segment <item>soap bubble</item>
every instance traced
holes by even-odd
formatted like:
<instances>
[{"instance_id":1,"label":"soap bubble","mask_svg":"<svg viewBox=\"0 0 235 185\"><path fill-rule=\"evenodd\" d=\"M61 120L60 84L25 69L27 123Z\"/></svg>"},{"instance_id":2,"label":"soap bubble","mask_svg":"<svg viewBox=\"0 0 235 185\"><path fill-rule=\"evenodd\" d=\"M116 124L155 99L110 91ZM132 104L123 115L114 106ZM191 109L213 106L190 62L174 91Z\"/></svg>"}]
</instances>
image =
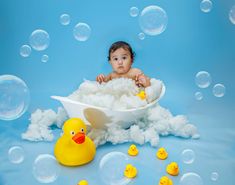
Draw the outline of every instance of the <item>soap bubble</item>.
<instances>
[{"instance_id":1,"label":"soap bubble","mask_svg":"<svg viewBox=\"0 0 235 185\"><path fill-rule=\"evenodd\" d=\"M219 176L217 172L212 172L211 175L211 180L213 181L217 181Z\"/></svg>"},{"instance_id":2,"label":"soap bubble","mask_svg":"<svg viewBox=\"0 0 235 185\"><path fill-rule=\"evenodd\" d=\"M60 17L60 23L63 25L68 25L70 22L70 15L66 14L62 14Z\"/></svg>"},{"instance_id":3,"label":"soap bubble","mask_svg":"<svg viewBox=\"0 0 235 185\"><path fill-rule=\"evenodd\" d=\"M11 75L1 75L0 78L0 119L5 120L13 120L18 118L22 115L24 114L28 107L30 99L30 95L29 90L27 86L23 80L15 76Z\"/></svg>"},{"instance_id":4,"label":"soap bubble","mask_svg":"<svg viewBox=\"0 0 235 185\"><path fill-rule=\"evenodd\" d=\"M178 184L183 185L203 185L203 182L201 178L198 174L191 172L187 173L183 174L183 175L180 179L180 183Z\"/></svg>"},{"instance_id":5,"label":"soap bubble","mask_svg":"<svg viewBox=\"0 0 235 185\"><path fill-rule=\"evenodd\" d=\"M229 18L233 25L234 23L235 25L235 6L234 4L230 10L229 14Z\"/></svg>"},{"instance_id":6,"label":"soap bubble","mask_svg":"<svg viewBox=\"0 0 235 185\"><path fill-rule=\"evenodd\" d=\"M224 85L222 84L216 84L215 86L214 84L213 91L214 96L219 97L223 97L225 93L225 89L226 90Z\"/></svg>"},{"instance_id":7,"label":"soap bubble","mask_svg":"<svg viewBox=\"0 0 235 185\"><path fill-rule=\"evenodd\" d=\"M47 154L40 154L35 160L33 166L33 174L34 176L39 182L44 183L49 183L54 182L57 178L59 174L60 170L60 167L54 156Z\"/></svg>"},{"instance_id":8,"label":"soap bubble","mask_svg":"<svg viewBox=\"0 0 235 185\"><path fill-rule=\"evenodd\" d=\"M139 12L139 9L136 7L131 7L130 10L130 16L134 17L138 16Z\"/></svg>"},{"instance_id":9,"label":"soap bubble","mask_svg":"<svg viewBox=\"0 0 235 185\"><path fill-rule=\"evenodd\" d=\"M34 31L33 31L31 35L30 36L29 41L32 48L38 51L41 51L47 49L49 45L50 41L49 35L46 31L39 29Z\"/></svg>"},{"instance_id":10,"label":"soap bubble","mask_svg":"<svg viewBox=\"0 0 235 185\"><path fill-rule=\"evenodd\" d=\"M77 39L79 41L85 41L89 38L91 33L91 29L89 25L85 23L79 23L74 27L73 32L73 34L76 40Z\"/></svg>"},{"instance_id":11,"label":"soap bubble","mask_svg":"<svg viewBox=\"0 0 235 185\"><path fill-rule=\"evenodd\" d=\"M8 151L8 157L11 163L18 164L24 161L24 151L22 147L18 146L15 146L11 147Z\"/></svg>"},{"instance_id":12,"label":"soap bubble","mask_svg":"<svg viewBox=\"0 0 235 185\"><path fill-rule=\"evenodd\" d=\"M203 96L204 95L200 92L196 92L195 94L195 98L198 100L202 100Z\"/></svg>"},{"instance_id":13,"label":"soap bubble","mask_svg":"<svg viewBox=\"0 0 235 185\"><path fill-rule=\"evenodd\" d=\"M31 53L31 47L28 45L22 45L20 49L20 55L23 57L28 57Z\"/></svg>"},{"instance_id":14,"label":"soap bubble","mask_svg":"<svg viewBox=\"0 0 235 185\"><path fill-rule=\"evenodd\" d=\"M206 88L210 85L211 81L211 77L209 73L205 71L201 71L197 73L195 79L195 81L198 86L198 87L202 88Z\"/></svg>"},{"instance_id":15,"label":"soap bubble","mask_svg":"<svg viewBox=\"0 0 235 185\"><path fill-rule=\"evenodd\" d=\"M181 157L184 163L189 164L193 163L195 158L195 154L193 150L189 149L187 149L183 150L183 152L181 153Z\"/></svg>"},{"instance_id":16,"label":"soap bubble","mask_svg":"<svg viewBox=\"0 0 235 185\"><path fill-rule=\"evenodd\" d=\"M127 178L124 177L124 172L125 168L128 163L128 157L126 154L119 152L111 152L102 157L102 158L99 164L99 170L100 176L104 183L105 183L108 185L116 185L116 184L120 185L124 185L128 184L131 180Z\"/></svg>"},{"instance_id":17,"label":"soap bubble","mask_svg":"<svg viewBox=\"0 0 235 185\"><path fill-rule=\"evenodd\" d=\"M141 33L138 34L138 36L140 40L144 40L145 38L145 34L141 32Z\"/></svg>"},{"instance_id":18,"label":"soap bubble","mask_svg":"<svg viewBox=\"0 0 235 185\"><path fill-rule=\"evenodd\" d=\"M145 34L154 36L155 35L161 34L166 28L168 20L166 12L160 7L151 5L153 6L149 6L143 9L140 15L139 19L139 23L142 30Z\"/></svg>"},{"instance_id":19,"label":"soap bubble","mask_svg":"<svg viewBox=\"0 0 235 185\"><path fill-rule=\"evenodd\" d=\"M42 62L46 63L49 59L48 55L43 55L41 59Z\"/></svg>"},{"instance_id":20,"label":"soap bubble","mask_svg":"<svg viewBox=\"0 0 235 185\"><path fill-rule=\"evenodd\" d=\"M210 12L212 8L212 2L209 0L202 0L200 4L200 7L201 11L202 11L206 13Z\"/></svg>"}]
</instances>

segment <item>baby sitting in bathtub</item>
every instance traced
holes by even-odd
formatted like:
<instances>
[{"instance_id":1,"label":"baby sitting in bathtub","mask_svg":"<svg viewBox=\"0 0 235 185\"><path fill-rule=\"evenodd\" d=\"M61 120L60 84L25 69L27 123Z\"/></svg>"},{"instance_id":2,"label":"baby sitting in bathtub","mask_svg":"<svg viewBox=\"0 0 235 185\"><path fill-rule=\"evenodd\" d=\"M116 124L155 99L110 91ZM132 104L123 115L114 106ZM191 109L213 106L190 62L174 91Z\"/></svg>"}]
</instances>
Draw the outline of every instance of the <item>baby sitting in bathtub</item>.
<instances>
[{"instance_id":1,"label":"baby sitting in bathtub","mask_svg":"<svg viewBox=\"0 0 235 185\"><path fill-rule=\"evenodd\" d=\"M134 53L130 45L127 43L123 41L119 41L112 44L109 50L109 54L108 59L113 69L113 72L112 72L106 76L103 74L101 74L96 77L96 81L100 83L109 81L116 78L129 78L135 81L136 85L140 87L144 87L145 88L151 85L150 78L143 74L143 72L139 69L135 68L131 68L132 65L134 60Z\"/></svg>"},{"instance_id":2,"label":"baby sitting in bathtub","mask_svg":"<svg viewBox=\"0 0 235 185\"><path fill-rule=\"evenodd\" d=\"M113 68L113 72L106 76L102 74L97 76L96 81L92 81L86 80L80 84L78 89L69 96L70 99L81 102L83 103L100 107L104 107L109 109L118 110L130 109L134 108L143 107L149 103L159 98L162 93L162 89L163 85L161 81L156 79L152 78L151 79L143 74L142 71L136 68L131 68L133 63L134 55L132 49L128 43L121 41L113 43L109 50L109 54L108 59ZM143 94L142 88L144 88L144 92ZM101 83L106 82L108 83Z\"/></svg>"}]
</instances>

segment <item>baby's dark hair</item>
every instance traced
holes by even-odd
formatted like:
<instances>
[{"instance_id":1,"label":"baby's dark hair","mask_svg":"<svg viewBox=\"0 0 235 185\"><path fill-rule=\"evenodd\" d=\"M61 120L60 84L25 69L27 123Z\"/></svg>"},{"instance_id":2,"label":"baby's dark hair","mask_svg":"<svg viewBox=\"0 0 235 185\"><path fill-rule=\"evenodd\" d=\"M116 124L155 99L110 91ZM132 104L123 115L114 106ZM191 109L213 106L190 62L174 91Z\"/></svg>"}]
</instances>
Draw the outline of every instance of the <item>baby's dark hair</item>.
<instances>
[{"instance_id":1,"label":"baby's dark hair","mask_svg":"<svg viewBox=\"0 0 235 185\"><path fill-rule=\"evenodd\" d=\"M108 61L109 60L110 62L110 57L111 53L115 52L117 49L122 48L130 52L131 58L133 62L134 60L134 58L135 54L132 49L130 45L126 42L122 41L118 41L114 43L113 43L109 49Z\"/></svg>"}]
</instances>

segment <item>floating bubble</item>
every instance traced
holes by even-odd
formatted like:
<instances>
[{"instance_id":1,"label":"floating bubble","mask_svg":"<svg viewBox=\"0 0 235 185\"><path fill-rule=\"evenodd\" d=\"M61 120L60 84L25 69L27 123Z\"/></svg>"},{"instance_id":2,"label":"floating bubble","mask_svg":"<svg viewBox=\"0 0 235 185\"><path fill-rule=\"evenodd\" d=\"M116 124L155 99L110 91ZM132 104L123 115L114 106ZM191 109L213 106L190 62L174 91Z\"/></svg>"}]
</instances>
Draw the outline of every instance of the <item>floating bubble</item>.
<instances>
[{"instance_id":1,"label":"floating bubble","mask_svg":"<svg viewBox=\"0 0 235 185\"><path fill-rule=\"evenodd\" d=\"M225 93L226 88L225 87L223 84L216 84L215 86L214 84L213 91L214 96L219 97L223 97Z\"/></svg>"},{"instance_id":2,"label":"floating bubble","mask_svg":"<svg viewBox=\"0 0 235 185\"><path fill-rule=\"evenodd\" d=\"M15 76L11 75L1 75L0 78L0 119L5 120L13 120L18 118L22 115L24 114L28 107L30 99L30 95L29 90L27 86L23 80Z\"/></svg>"},{"instance_id":3,"label":"floating bubble","mask_svg":"<svg viewBox=\"0 0 235 185\"><path fill-rule=\"evenodd\" d=\"M124 177L124 172L125 168L128 163L128 157L126 154L119 152L111 152L102 157L102 158L99 164L99 173L102 180L105 184L110 185L116 185L116 184L120 185L124 185L128 184L131 180Z\"/></svg>"},{"instance_id":4,"label":"floating bubble","mask_svg":"<svg viewBox=\"0 0 235 185\"><path fill-rule=\"evenodd\" d=\"M31 47L28 45L22 45L20 49L20 55L23 57L28 57L31 53Z\"/></svg>"},{"instance_id":5,"label":"floating bubble","mask_svg":"<svg viewBox=\"0 0 235 185\"><path fill-rule=\"evenodd\" d=\"M206 13L210 12L212 8L212 2L209 0L202 0L200 4L200 7L201 11L202 11Z\"/></svg>"},{"instance_id":6,"label":"floating bubble","mask_svg":"<svg viewBox=\"0 0 235 185\"><path fill-rule=\"evenodd\" d=\"M131 7L130 10L130 16L134 17L138 16L139 12L139 9L136 7Z\"/></svg>"},{"instance_id":7,"label":"floating bubble","mask_svg":"<svg viewBox=\"0 0 235 185\"><path fill-rule=\"evenodd\" d=\"M34 31L33 31L31 35L30 36L29 41L32 48L38 51L41 51L47 49L49 45L50 41L49 35L46 31L39 29Z\"/></svg>"},{"instance_id":8,"label":"floating bubble","mask_svg":"<svg viewBox=\"0 0 235 185\"><path fill-rule=\"evenodd\" d=\"M15 146L11 147L8 151L8 157L11 163L18 164L24 161L24 151L22 147L18 146Z\"/></svg>"},{"instance_id":9,"label":"floating bubble","mask_svg":"<svg viewBox=\"0 0 235 185\"><path fill-rule=\"evenodd\" d=\"M46 63L49 59L49 56L47 55L43 55L41 59L41 63L42 62Z\"/></svg>"},{"instance_id":10,"label":"floating bubble","mask_svg":"<svg viewBox=\"0 0 235 185\"><path fill-rule=\"evenodd\" d=\"M234 23L235 25L235 5L233 5L229 12L229 18L233 25Z\"/></svg>"},{"instance_id":11,"label":"floating bubble","mask_svg":"<svg viewBox=\"0 0 235 185\"><path fill-rule=\"evenodd\" d=\"M153 36L156 35L160 34L165 31L167 25L168 19L166 12L160 7L151 5L153 6L149 6L143 9L139 17L139 23L140 27L145 34Z\"/></svg>"},{"instance_id":12,"label":"floating bubble","mask_svg":"<svg viewBox=\"0 0 235 185\"><path fill-rule=\"evenodd\" d=\"M40 154L35 160L33 166L33 174L34 176L39 182L44 183L49 183L54 182L57 178L59 174L60 170L60 167L54 156L47 154Z\"/></svg>"},{"instance_id":13,"label":"floating bubble","mask_svg":"<svg viewBox=\"0 0 235 185\"><path fill-rule=\"evenodd\" d=\"M212 172L211 175L211 180L213 181L217 181L219 176L217 172Z\"/></svg>"},{"instance_id":14,"label":"floating bubble","mask_svg":"<svg viewBox=\"0 0 235 185\"><path fill-rule=\"evenodd\" d=\"M70 15L66 14L62 14L60 17L60 23L63 25L68 25L70 22Z\"/></svg>"},{"instance_id":15,"label":"floating bubble","mask_svg":"<svg viewBox=\"0 0 235 185\"><path fill-rule=\"evenodd\" d=\"M185 151L184 149L181 155L181 157L184 163L189 164L193 163L195 159L195 154L193 150L189 149L185 149Z\"/></svg>"},{"instance_id":16,"label":"floating bubble","mask_svg":"<svg viewBox=\"0 0 235 185\"><path fill-rule=\"evenodd\" d=\"M180 183L178 184L183 185L203 185L203 182L201 178L198 174L191 172L187 173L183 174L183 175L180 179Z\"/></svg>"},{"instance_id":17,"label":"floating bubble","mask_svg":"<svg viewBox=\"0 0 235 185\"><path fill-rule=\"evenodd\" d=\"M195 81L198 87L202 88L206 88L210 85L211 81L211 77L209 73L205 71L201 71L197 73L195 79Z\"/></svg>"},{"instance_id":18,"label":"floating bubble","mask_svg":"<svg viewBox=\"0 0 235 185\"><path fill-rule=\"evenodd\" d=\"M198 100L202 100L203 98L203 94L200 92L196 92L195 94L195 98Z\"/></svg>"},{"instance_id":19,"label":"floating bubble","mask_svg":"<svg viewBox=\"0 0 235 185\"><path fill-rule=\"evenodd\" d=\"M145 34L141 32L141 33L138 34L138 36L140 40L144 40L145 38Z\"/></svg>"},{"instance_id":20,"label":"floating bubble","mask_svg":"<svg viewBox=\"0 0 235 185\"><path fill-rule=\"evenodd\" d=\"M76 40L77 39L79 41L85 41L89 38L91 33L91 29L89 25L85 23L79 23L74 27L73 32L73 34Z\"/></svg>"}]
</instances>

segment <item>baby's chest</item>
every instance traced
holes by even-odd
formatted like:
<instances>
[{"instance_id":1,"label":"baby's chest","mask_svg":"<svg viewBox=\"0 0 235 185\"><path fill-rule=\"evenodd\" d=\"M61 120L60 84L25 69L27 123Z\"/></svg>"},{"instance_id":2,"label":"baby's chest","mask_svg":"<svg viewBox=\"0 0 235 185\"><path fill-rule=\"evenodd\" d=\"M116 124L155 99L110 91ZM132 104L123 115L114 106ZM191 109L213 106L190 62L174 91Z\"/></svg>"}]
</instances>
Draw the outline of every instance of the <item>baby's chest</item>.
<instances>
[{"instance_id":1,"label":"baby's chest","mask_svg":"<svg viewBox=\"0 0 235 185\"><path fill-rule=\"evenodd\" d=\"M128 74L113 74L111 77L111 79L120 78L129 78L134 80L135 78L135 74L134 76L131 72L130 74L126 73Z\"/></svg>"}]
</instances>

